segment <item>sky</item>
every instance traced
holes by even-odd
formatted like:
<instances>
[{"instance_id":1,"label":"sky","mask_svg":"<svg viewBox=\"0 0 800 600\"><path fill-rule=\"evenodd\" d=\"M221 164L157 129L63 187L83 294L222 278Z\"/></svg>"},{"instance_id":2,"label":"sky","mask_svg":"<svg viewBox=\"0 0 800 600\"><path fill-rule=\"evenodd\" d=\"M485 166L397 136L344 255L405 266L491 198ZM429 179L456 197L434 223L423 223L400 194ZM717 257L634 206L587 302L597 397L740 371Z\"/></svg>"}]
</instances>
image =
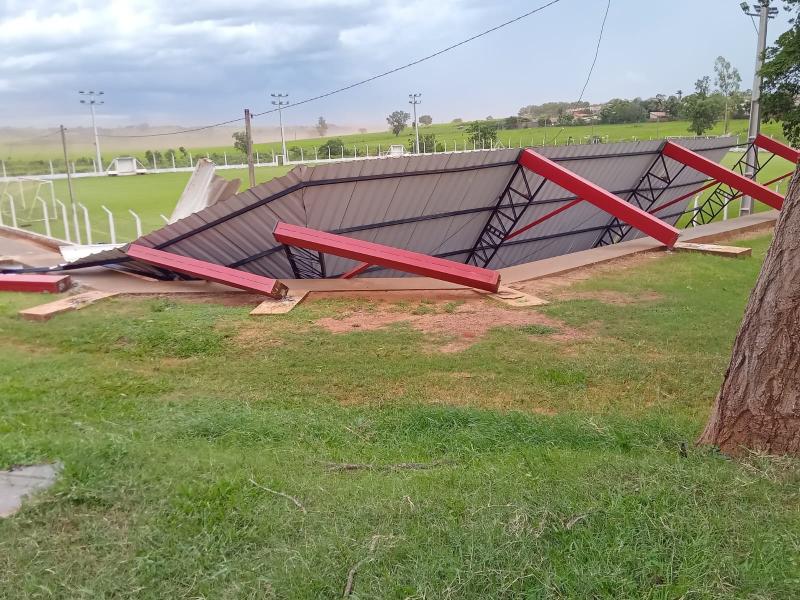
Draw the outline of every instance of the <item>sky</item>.
<instances>
[{"instance_id":1,"label":"sky","mask_svg":"<svg viewBox=\"0 0 800 600\"><path fill-rule=\"evenodd\" d=\"M294 102L350 84L417 59L545 4L547 0L384 0L289 0L283 3L254 0L3 0L0 4L0 126L88 125L88 110L79 103L78 89L104 90L104 105L98 107L98 125L109 127L139 124L192 126L240 117L245 106L257 113L270 108L269 92L284 92ZM420 114L430 114L435 122L514 115L522 105L578 98L592 61L607 0L562 0L553 6L438 57L355 89L285 111L286 124L312 124L321 115L337 125L379 126L393 109L409 110L408 93L421 92ZM751 87L756 41L753 25L735 0L612 0L598 61L584 99L598 103L614 97L652 96L658 93L690 92L697 77L713 73L713 60L721 54L742 72L743 90ZM789 26L784 10L770 25L770 42ZM271 114L255 119L258 125L271 126L277 117Z\"/></svg>"}]
</instances>

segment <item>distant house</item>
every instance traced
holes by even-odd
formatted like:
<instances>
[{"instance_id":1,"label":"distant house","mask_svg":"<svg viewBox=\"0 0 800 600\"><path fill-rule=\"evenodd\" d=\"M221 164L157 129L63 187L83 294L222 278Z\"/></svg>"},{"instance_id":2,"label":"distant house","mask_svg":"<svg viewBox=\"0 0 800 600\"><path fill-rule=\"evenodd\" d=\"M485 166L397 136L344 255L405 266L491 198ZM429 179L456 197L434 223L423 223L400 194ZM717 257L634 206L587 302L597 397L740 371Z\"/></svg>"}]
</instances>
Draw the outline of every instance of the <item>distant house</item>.
<instances>
[{"instance_id":1,"label":"distant house","mask_svg":"<svg viewBox=\"0 0 800 600\"><path fill-rule=\"evenodd\" d=\"M668 119L668 113L661 111L650 111L649 114L649 121L663 121Z\"/></svg>"}]
</instances>

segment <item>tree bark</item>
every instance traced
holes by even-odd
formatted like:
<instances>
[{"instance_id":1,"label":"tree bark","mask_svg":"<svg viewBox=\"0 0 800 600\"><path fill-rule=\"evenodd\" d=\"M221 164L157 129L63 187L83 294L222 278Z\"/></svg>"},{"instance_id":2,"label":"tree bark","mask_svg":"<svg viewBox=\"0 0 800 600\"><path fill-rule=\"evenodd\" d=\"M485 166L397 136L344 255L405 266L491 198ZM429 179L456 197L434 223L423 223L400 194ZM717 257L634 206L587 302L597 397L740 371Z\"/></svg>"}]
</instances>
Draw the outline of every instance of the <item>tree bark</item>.
<instances>
[{"instance_id":1,"label":"tree bark","mask_svg":"<svg viewBox=\"0 0 800 600\"><path fill-rule=\"evenodd\" d=\"M744 317L734 343L731 360L710 417L698 443L715 445L727 454L736 455L750 450L775 454L800 454L800 167L794 175L776 226L773 239L746 309Z\"/></svg>"}]
</instances>

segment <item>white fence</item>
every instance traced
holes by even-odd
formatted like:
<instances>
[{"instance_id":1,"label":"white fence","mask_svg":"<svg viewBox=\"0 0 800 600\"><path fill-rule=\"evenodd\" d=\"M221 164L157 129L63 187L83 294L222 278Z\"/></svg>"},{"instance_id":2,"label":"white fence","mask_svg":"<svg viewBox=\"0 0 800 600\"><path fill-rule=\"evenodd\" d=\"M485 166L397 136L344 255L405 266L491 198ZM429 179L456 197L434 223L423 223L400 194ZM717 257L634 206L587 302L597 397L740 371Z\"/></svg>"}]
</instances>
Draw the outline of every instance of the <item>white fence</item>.
<instances>
[{"instance_id":1,"label":"white fence","mask_svg":"<svg viewBox=\"0 0 800 600\"><path fill-rule=\"evenodd\" d=\"M137 213L129 209L118 219L110 209L101 204L102 215L92 214L89 207L80 202L76 202L68 208L67 204L56 196L52 181L47 179L19 178L7 178L0 183L0 226L10 227L21 231L37 233L67 244L120 243L131 241L143 234L142 220ZM125 225L121 233L117 228L120 223ZM167 218L161 215L162 220L166 222Z\"/></svg>"}]
</instances>

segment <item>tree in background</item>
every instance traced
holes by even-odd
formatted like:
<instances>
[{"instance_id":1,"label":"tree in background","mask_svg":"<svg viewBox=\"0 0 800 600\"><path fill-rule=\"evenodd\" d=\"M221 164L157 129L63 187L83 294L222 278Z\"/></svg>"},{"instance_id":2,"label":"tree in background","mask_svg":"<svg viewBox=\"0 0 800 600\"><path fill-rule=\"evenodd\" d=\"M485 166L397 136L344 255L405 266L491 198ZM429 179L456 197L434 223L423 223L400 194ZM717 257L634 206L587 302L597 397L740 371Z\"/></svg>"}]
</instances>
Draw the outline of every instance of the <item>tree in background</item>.
<instances>
[{"instance_id":1,"label":"tree in background","mask_svg":"<svg viewBox=\"0 0 800 600\"><path fill-rule=\"evenodd\" d=\"M800 171L796 171L787 194L775 228L774 236L755 286L750 296L740 328L734 343L730 362L710 417L699 443L714 445L727 454L739 454L754 451L775 455L800 454L800 259Z\"/></svg>"},{"instance_id":2,"label":"tree in background","mask_svg":"<svg viewBox=\"0 0 800 600\"><path fill-rule=\"evenodd\" d=\"M450 122L453 124L454 124L458 125L463 123L463 119L461 118L455 118Z\"/></svg>"},{"instance_id":3,"label":"tree in background","mask_svg":"<svg viewBox=\"0 0 800 600\"><path fill-rule=\"evenodd\" d=\"M670 95L666 100L664 104L664 112L666 112L669 118L673 119L677 119L679 117L681 109L681 101L676 95Z\"/></svg>"},{"instance_id":4,"label":"tree in background","mask_svg":"<svg viewBox=\"0 0 800 600\"><path fill-rule=\"evenodd\" d=\"M728 61L720 55L715 62L714 69L716 76L716 85L725 100L724 111L724 122L723 133L727 135L728 129L729 117L731 108L740 89L741 77L737 69Z\"/></svg>"},{"instance_id":5,"label":"tree in background","mask_svg":"<svg viewBox=\"0 0 800 600\"><path fill-rule=\"evenodd\" d=\"M695 84L696 92L684 98L682 103L684 115L690 120L689 130L699 136L714 126L719 119L724 109L721 96L710 97L710 76L704 76L697 80Z\"/></svg>"},{"instance_id":6,"label":"tree in background","mask_svg":"<svg viewBox=\"0 0 800 600\"><path fill-rule=\"evenodd\" d=\"M234 142L233 147L244 154L247 154L248 150L248 140L245 132L234 132L232 135Z\"/></svg>"},{"instance_id":7,"label":"tree in background","mask_svg":"<svg viewBox=\"0 0 800 600\"><path fill-rule=\"evenodd\" d=\"M391 131L397 136L405 129L411 116L409 113L401 110L398 110L391 113L386 119Z\"/></svg>"},{"instance_id":8,"label":"tree in background","mask_svg":"<svg viewBox=\"0 0 800 600\"><path fill-rule=\"evenodd\" d=\"M468 135L468 141L477 147L490 146L497 142L497 124L488 122L476 121L467 126L465 131Z\"/></svg>"},{"instance_id":9,"label":"tree in background","mask_svg":"<svg viewBox=\"0 0 800 600\"><path fill-rule=\"evenodd\" d=\"M423 115L419 117L419 123L423 125L428 126L432 124L432 117L429 115Z\"/></svg>"},{"instance_id":10,"label":"tree in background","mask_svg":"<svg viewBox=\"0 0 800 600\"><path fill-rule=\"evenodd\" d=\"M329 127L324 117L320 116L315 127L317 132L320 137L324 137L328 131Z\"/></svg>"},{"instance_id":11,"label":"tree in background","mask_svg":"<svg viewBox=\"0 0 800 600\"><path fill-rule=\"evenodd\" d=\"M344 154L345 156L349 154L345 150L345 144L341 138L334 138L328 140L321 146L317 149L317 155L321 160L329 157L333 158L340 157Z\"/></svg>"},{"instance_id":12,"label":"tree in background","mask_svg":"<svg viewBox=\"0 0 800 600\"><path fill-rule=\"evenodd\" d=\"M795 12L791 21L792 27L776 39L775 46L768 48L765 54L765 62L761 72L763 77L762 92L762 118L767 121L781 121L784 135L791 144L796 147L800 144L800 84L800 0L783 0L787 10Z\"/></svg>"},{"instance_id":13,"label":"tree in background","mask_svg":"<svg viewBox=\"0 0 800 600\"><path fill-rule=\"evenodd\" d=\"M435 134L429 134L421 134L419 143L420 145L419 152L424 153L436 151L437 152L443 152L444 148L443 144L437 143ZM416 153L415 150L416 141L414 136L409 136L406 145L406 147L409 153Z\"/></svg>"},{"instance_id":14,"label":"tree in background","mask_svg":"<svg viewBox=\"0 0 800 600\"><path fill-rule=\"evenodd\" d=\"M178 149L179 151L183 157L183 158L187 158L188 156L188 152L186 148L182 146L181 145Z\"/></svg>"},{"instance_id":15,"label":"tree in background","mask_svg":"<svg viewBox=\"0 0 800 600\"><path fill-rule=\"evenodd\" d=\"M611 100L603 106L600 112L600 119L602 123L611 124L644 122L647 118L648 114L642 103L641 99L627 100L617 98Z\"/></svg>"}]
</instances>

